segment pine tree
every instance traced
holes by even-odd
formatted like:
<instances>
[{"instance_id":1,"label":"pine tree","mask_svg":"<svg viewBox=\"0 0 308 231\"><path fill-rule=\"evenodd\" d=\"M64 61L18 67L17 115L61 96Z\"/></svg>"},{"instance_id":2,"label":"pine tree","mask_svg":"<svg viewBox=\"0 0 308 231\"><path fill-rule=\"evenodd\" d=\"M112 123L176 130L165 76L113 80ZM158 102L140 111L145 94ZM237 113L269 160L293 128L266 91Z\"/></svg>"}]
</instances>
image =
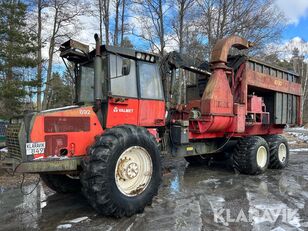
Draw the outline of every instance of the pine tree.
<instances>
[{"instance_id":1,"label":"pine tree","mask_svg":"<svg viewBox=\"0 0 308 231\"><path fill-rule=\"evenodd\" d=\"M65 84L65 81L62 79L60 74L56 72L57 73L53 73L52 78L50 82L50 89L51 95L50 93L50 98L48 101L49 103L48 108L56 108L64 106L67 106L72 104L72 99L71 90L69 85Z\"/></svg>"},{"instance_id":2,"label":"pine tree","mask_svg":"<svg viewBox=\"0 0 308 231\"><path fill-rule=\"evenodd\" d=\"M35 44L35 37L27 28L27 20L26 16L27 10L27 5L18 0L0 0L0 107L0 117L4 118L8 118L12 116L21 114L25 107L25 98L28 94L29 87L33 87L36 85L36 81L31 79L31 77L23 75L25 68L32 68L36 65L35 54L36 49Z\"/></svg>"}]
</instances>

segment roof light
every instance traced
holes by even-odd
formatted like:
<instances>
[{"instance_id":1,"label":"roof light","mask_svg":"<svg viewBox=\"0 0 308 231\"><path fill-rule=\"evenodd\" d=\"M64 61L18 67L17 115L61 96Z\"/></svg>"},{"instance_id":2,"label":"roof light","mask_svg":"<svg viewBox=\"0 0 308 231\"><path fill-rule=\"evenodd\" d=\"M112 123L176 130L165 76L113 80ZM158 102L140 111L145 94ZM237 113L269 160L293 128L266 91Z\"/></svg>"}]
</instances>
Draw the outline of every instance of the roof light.
<instances>
[{"instance_id":1,"label":"roof light","mask_svg":"<svg viewBox=\"0 0 308 231\"><path fill-rule=\"evenodd\" d=\"M153 56L153 55L140 52L136 52L136 58L140 60L148 61L149 62L153 62L153 64L156 60L155 56Z\"/></svg>"},{"instance_id":2,"label":"roof light","mask_svg":"<svg viewBox=\"0 0 308 231\"><path fill-rule=\"evenodd\" d=\"M136 56L137 59L141 59L142 55L139 51L138 53L137 51Z\"/></svg>"}]
</instances>

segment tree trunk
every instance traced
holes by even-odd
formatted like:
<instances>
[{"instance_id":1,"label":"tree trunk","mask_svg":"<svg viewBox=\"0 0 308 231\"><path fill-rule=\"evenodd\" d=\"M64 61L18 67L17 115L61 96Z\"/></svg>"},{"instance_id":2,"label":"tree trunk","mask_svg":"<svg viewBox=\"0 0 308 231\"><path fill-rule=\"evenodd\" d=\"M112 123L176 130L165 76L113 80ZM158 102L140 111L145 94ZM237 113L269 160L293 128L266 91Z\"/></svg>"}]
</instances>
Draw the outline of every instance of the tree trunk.
<instances>
[{"instance_id":1,"label":"tree trunk","mask_svg":"<svg viewBox=\"0 0 308 231\"><path fill-rule=\"evenodd\" d=\"M301 104L302 114L304 111L304 107L307 97L307 91L308 75L308 65L306 62L305 66L303 61L303 70L302 74L303 72L302 78L304 78L303 90L302 95L302 106ZM305 67L305 71L304 69Z\"/></svg>"},{"instance_id":2,"label":"tree trunk","mask_svg":"<svg viewBox=\"0 0 308 231\"><path fill-rule=\"evenodd\" d=\"M42 50L42 44L41 35L42 27L41 16L42 4L41 0L38 0L38 16L37 20L38 24L37 39L38 46L37 55L37 63L38 61L37 68L37 80L38 84L37 91L37 110L40 111L42 110L41 94L42 92L41 88L42 84L42 53L41 48Z\"/></svg>"},{"instance_id":3,"label":"tree trunk","mask_svg":"<svg viewBox=\"0 0 308 231\"><path fill-rule=\"evenodd\" d=\"M103 23L102 10L103 10L102 7L102 0L98 0L99 2L99 27L100 39L99 37L100 41L100 44L102 44L102 35L103 37L102 33L103 29L102 28Z\"/></svg>"},{"instance_id":4,"label":"tree trunk","mask_svg":"<svg viewBox=\"0 0 308 231\"><path fill-rule=\"evenodd\" d=\"M162 0L159 0L159 21L160 25L159 23L160 31L159 35L160 43L160 54L162 58L164 55L165 42L164 37L164 22L163 9L163 5Z\"/></svg>"},{"instance_id":5,"label":"tree trunk","mask_svg":"<svg viewBox=\"0 0 308 231\"><path fill-rule=\"evenodd\" d=\"M104 16L104 21L105 31L105 35L106 45L109 45L109 6L110 0L104 0L104 11L105 9Z\"/></svg>"},{"instance_id":6,"label":"tree trunk","mask_svg":"<svg viewBox=\"0 0 308 231\"><path fill-rule=\"evenodd\" d=\"M116 0L115 5L116 3L115 8L116 8L115 11L116 9L115 19L115 23L114 38L114 46L118 46L118 42L119 26L119 16L120 0Z\"/></svg>"},{"instance_id":7,"label":"tree trunk","mask_svg":"<svg viewBox=\"0 0 308 231\"><path fill-rule=\"evenodd\" d=\"M42 106L44 110L48 108L49 101L50 95L49 97L50 91L50 84L52 76L52 71L53 59L55 44L55 37L57 29L58 10L58 8L56 8L55 17L54 15L53 30L52 35L50 40L49 55L48 66L47 70L46 85L44 95L43 104Z\"/></svg>"},{"instance_id":8,"label":"tree trunk","mask_svg":"<svg viewBox=\"0 0 308 231\"><path fill-rule=\"evenodd\" d=\"M122 0L122 7L121 22L121 47L123 47L124 43L123 44L124 38L124 33L125 27L124 23L125 15L125 10L126 0Z\"/></svg>"},{"instance_id":9,"label":"tree trunk","mask_svg":"<svg viewBox=\"0 0 308 231\"><path fill-rule=\"evenodd\" d=\"M185 5L185 1L181 1L180 3L179 18L179 53L182 54L183 52L183 47L184 45L183 40L183 36L184 30L183 32L184 16L185 11L184 9Z\"/></svg>"}]
</instances>

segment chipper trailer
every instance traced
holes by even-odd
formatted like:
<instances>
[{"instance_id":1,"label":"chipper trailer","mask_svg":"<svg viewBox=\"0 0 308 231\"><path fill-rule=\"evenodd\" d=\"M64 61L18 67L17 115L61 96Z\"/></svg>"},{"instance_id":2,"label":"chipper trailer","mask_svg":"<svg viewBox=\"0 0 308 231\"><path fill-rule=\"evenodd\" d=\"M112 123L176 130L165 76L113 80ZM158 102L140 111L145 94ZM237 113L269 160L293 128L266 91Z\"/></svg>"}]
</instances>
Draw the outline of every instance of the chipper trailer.
<instances>
[{"instance_id":1,"label":"chipper trailer","mask_svg":"<svg viewBox=\"0 0 308 231\"><path fill-rule=\"evenodd\" d=\"M61 57L75 64L76 101L74 105L70 106L26 114L23 118L12 118L7 129L7 139L8 155L2 166L13 165L16 172L27 173L38 173L48 187L60 193L67 193L81 190L91 205L101 214L116 217L129 216L143 211L144 207L150 203L158 191L162 176L161 158L166 155L176 158L183 157L191 164L205 164L221 153L226 146L230 144L234 168L240 173L253 175L262 173L268 168L282 169L288 164L289 152L287 140L281 134L286 124L295 125L301 124L301 87L299 75L243 55L229 56L229 48L246 49L250 48L250 43L243 38L232 36L218 41L213 50L209 64L198 67L189 64L176 53L171 53L163 59L149 53L99 44L99 38L95 34L96 48L89 52L89 47L76 41L70 40L61 45ZM177 88L179 81L183 90L179 95ZM195 81L188 81L188 73Z\"/></svg>"}]
</instances>

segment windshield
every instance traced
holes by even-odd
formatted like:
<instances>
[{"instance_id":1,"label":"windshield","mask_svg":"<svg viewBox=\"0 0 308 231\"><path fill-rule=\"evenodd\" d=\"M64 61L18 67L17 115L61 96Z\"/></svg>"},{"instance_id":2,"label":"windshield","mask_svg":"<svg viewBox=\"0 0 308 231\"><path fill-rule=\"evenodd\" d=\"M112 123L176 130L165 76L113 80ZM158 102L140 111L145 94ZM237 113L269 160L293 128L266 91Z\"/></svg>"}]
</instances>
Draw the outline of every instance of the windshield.
<instances>
[{"instance_id":1,"label":"windshield","mask_svg":"<svg viewBox=\"0 0 308 231\"><path fill-rule=\"evenodd\" d=\"M152 99L163 100L163 91L162 84L157 65L155 64L144 62L139 62L139 66L140 86L140 94L141 98L146 99Z\"/></svg>"}]
</instances>

